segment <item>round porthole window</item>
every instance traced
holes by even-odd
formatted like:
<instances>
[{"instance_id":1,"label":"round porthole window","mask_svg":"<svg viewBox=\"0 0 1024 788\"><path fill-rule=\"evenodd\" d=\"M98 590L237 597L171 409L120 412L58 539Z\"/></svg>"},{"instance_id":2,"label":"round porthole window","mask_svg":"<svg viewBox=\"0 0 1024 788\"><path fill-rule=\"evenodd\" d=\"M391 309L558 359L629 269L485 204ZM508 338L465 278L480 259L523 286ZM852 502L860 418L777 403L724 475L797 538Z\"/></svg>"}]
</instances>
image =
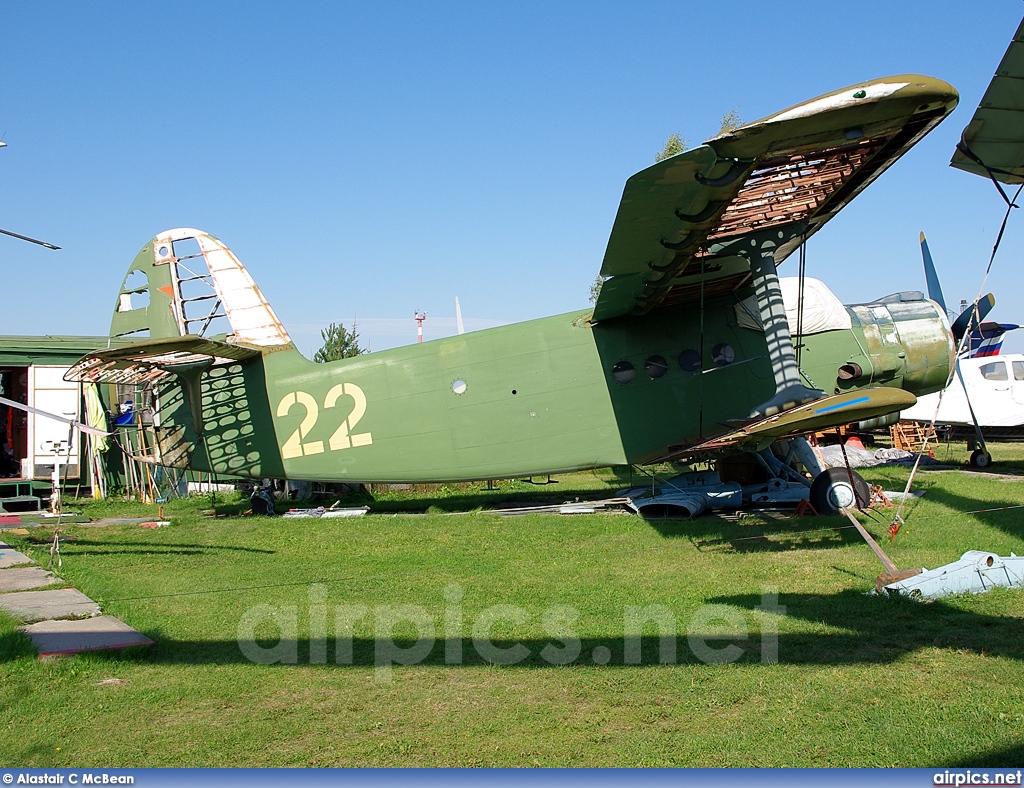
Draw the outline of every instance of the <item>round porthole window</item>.
<instances>
[{"instance_id":1,"label":"round porthole window","mask_svg":"<svg viewBox=\"0 0 1024 788\"><path fill-rule=\"evenodd\" d=\"M647 358L644 364L645 373L652 379L658 379L664 376L668 370L668 363L666 359L659 355L654 355Z\"/></svg>"},{"instance_id":2,"label":"round porthole window","mask_svg":"<svg viewBox=\"0 0 1024 788\"><path fill-rule=\"evenodd\" d=\"M615 381L621 384L626 384L631 383L634 379L636 374L636 370L634 366L631 362L623 360L616 363L612 369L612 376Z\"/></svg>"},{"instance_id":3,"label":"round porthole window","mask_svg":"<svg viewBox=\"0 0 1024 788\"><path fill-rule=\"evenodd\" d=\"M678 361L680 368L686 372L696 372L700 370L701 362L699 353L693 349L686 349L679 354Z\"/></svg>"},{"instance_id":4,"label":"round porthole window","mask_svg":"<svg viewBox=\"0 0 1024 788\"><path fill-rule=\"evenodd\" d=\"M465 393L467 389L467 384L463 379L458 379L453 382L452 387L452 391L457 395L461 395Z\"/></svg>"},{"instance_id":5,"label":"round porthole window","mask_svg":"<svg viewBox=\"0 0 1024 788\"><path fill-rule=\"evenodd\" d=\"M717 366L726 366L734 362L735 358L735 350L727 343L719 343L714 346L712 350L712 359Z\"/></svg>"}]
</instances>

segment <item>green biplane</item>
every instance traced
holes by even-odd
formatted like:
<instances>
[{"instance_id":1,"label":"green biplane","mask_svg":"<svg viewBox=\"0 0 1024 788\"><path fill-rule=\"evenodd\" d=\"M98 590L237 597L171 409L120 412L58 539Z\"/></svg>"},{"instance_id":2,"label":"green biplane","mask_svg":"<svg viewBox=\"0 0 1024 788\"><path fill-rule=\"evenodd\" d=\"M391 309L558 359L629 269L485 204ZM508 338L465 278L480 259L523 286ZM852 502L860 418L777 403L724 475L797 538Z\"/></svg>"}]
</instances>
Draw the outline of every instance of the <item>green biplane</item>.
<instances>
[{"instance_id":1,"label":"green biplane","mask_svg":"<svg viewBox=\"0 0 1024 788\"><path fill-rule=\"evenodd\" d=\"M843 307L825 287L813 316L804 287L796 291L805 308L794 311L776 267L948 114L959 100L955 88L934 78L904 74L838 90L728 132L637 173L627 181L600 271L607 279L593 308L317 365L301 355L242 264L219 239L194 229L170 230L155 237L136 255L118 297L110 334L131 343L96 351L75 364L68 379L150 387L152 394L155 463L250 477L371 482L421 482L503 478L654 461L712 452L762 451L775 440L893 413L945 385L955 351L948 321L937 305L918 294L897 294L873 303Z\"/></svg>"}]
</instances>

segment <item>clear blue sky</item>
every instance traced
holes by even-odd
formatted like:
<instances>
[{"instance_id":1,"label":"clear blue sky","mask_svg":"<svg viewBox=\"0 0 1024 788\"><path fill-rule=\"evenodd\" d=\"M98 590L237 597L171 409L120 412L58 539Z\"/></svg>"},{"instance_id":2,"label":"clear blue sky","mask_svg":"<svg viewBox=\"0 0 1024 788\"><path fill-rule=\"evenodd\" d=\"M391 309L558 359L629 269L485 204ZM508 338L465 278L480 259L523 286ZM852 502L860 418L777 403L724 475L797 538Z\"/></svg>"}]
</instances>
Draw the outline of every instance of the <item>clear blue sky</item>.
<instances>
[{"instance_id":1,"label":"clear blue sky","mask_svg":"<svg viewBox=\"0 0 1024 788\"><path fill-rule=\"evenodd\" d=\"M134 254L154 233L177 226L199 227L224 239L249 269L304 353L319 347L319 328L355 317L373 350L415 341L414 308L428 311L427 338L453 334L455 296L459 295L469 329L585 308L626 178L649 163L672 131L696 145L716 132L723 114L735 107L747 122L834 89L877 76L913 72L944 78L962 93L959 110L810 241L807 265L847 304L899 290L924 289L917 234L927 232L948 301L974 298L1004 207L990 183L948 167L950 155L1024 12L1020 0L832 3L784 1L726 2L572 3L536 2L255 4L6 2L0 12L0 139L0 227L61 244L59 253L0 236L0 334L106 334L118 286ZM999 300L992 318L1024 324L1024 216L1014 216L989 283ZM1014 337L1006 349L1024 350L1024 337Z\"/></svg>"}]
</instances>

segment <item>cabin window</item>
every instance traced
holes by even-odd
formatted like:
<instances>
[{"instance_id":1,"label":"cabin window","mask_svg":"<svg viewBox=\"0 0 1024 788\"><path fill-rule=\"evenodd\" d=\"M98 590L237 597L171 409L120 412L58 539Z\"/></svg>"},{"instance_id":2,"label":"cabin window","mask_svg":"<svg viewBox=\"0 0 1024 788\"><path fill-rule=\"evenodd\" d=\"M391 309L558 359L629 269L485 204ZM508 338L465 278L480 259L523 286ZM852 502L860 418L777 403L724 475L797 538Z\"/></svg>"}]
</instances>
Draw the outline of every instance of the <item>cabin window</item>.
<instances>
[{"instance_id":1,"label":"cabin window","mask_svg":"<svg viewBox=\"0 0 1024 788\"><path fill-rule=\"evenodd\" d=\"M986 380L995 381L1008 381L1008 376L1006 366L1002 361L982 365L979 369L980 373Z\"/></svg>"},{"instance_id":2,"label":"cabin window","mask_svg":"<svg viewBox=\"0 0 1024 788\"><path fill-rule=\"evenodd\" d=\"M668 370L668 363L666 359L659 355L654 355L647 358L644 365L644 369L647 375L653 379L658 379L664 376Z\"/></svg>"},{"instance_id":3,"label":"cabin window","mask_svg":"<svg viewBox=\"0 0 1024 788\"><path fill-rule=\"evenodd\" d=\"M1012 363L1014 376L1014 380L1019 381L1024 381L1024 361L1013 361Z\"/></svg>"},{"instance_id":4,"label":"cabin window","mask_svg":"<svg viewBox=\"0 0 1024 788\"><path fill-rule=\"evenodd\" d=\"M468 389L467 384L463 379L458 379L453 382L452 387L453 392L457 395L463 394Z\"/></svg>"},{"instance_id":5,"label":"cabin window","mask_svg":"<svg viewBox=\"0 0 1024 788\"><path fill-rule=\"evenodd\" d=\"M734 362L735 358L735 350L727 343L719 343L712 348L712 358L715 364L720 367L726 366Z\"/></svg>"},{"instance_id":6,"label":"cabin window","mask_svg":"<svg viewBox=\"0 0 1024 788\"><path fill-rule=\"evenodd\" d=\"M686 349L679 354L678 361L680 367L683 371L692 373L700 370L701 360L699 353L693 349Z\"/></svg>"},{"instance_id":7,"label":"cabin window","mask_svg":"<svg viewBox=\"0 0 1024 788\"><path fill-rule=\"evenodd\" d=\"M631 383L634 379L636 374L636 370L634 366L631 362L623 360L616 363L612 369L612 376L615 381L621 384L626 384Z\"/></svg>"}]
</instances>

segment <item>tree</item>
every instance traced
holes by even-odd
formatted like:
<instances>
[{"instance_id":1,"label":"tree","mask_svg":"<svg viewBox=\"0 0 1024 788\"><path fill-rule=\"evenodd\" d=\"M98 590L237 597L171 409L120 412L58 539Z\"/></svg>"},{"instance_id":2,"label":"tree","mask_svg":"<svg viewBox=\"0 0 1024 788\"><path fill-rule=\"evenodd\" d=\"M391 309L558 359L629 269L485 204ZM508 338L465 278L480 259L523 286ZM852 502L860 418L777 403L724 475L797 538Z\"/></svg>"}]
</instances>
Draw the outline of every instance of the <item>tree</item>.
<instances>
[{"instance_id":1,"label":"tree","mask_svg":"<svg viewBox=\"0 0 1024 788\"><path fill-rule=\"evenodd\" d=\"M656 154L655 161L657 163L683 152L686 148L686 140L680 137L679 133L673 133L668 138L662 150Z\"/></svg>"},{"instance_id":2,"label":"tree","mask_svg":"<svg viewBox=\"0 0 1024 788\"><path fill-rule=\"evenodd\" d=\"M340 359L353 357L368 352L359 346L358 339L357 327L354 321L351 331L341 324L332 323L320 332L324 342L323 346L314 354L313 361L320 363L335 361Z\"/></svg>"},{"instance_id":3,"label":"tree","mask_svg":"<svg viewBox=\"0 0 1024 788\"><path fill-rule=\"evenodd\" d=\"M734 107L723 116L721 123L721 127L718 133L720 135L734 130L741 127L743 123L742 119L739 113L738 107Z\"/></svg>"},{"instance_id":4,"label":"tree","mask_svg":"<svg viewBox=\"0 0 1024 788\"><path fill-rule=\"evenodd\" d=\"M686 140L677 133L671 133L667 139L661 151L656 154L655 158L656 164L669 158L684 152L686 148ZM596 303L600 295L603 284L608 278L599 274L591 285L589 299L592 303Z\"/></svg>"}]
</instances>

